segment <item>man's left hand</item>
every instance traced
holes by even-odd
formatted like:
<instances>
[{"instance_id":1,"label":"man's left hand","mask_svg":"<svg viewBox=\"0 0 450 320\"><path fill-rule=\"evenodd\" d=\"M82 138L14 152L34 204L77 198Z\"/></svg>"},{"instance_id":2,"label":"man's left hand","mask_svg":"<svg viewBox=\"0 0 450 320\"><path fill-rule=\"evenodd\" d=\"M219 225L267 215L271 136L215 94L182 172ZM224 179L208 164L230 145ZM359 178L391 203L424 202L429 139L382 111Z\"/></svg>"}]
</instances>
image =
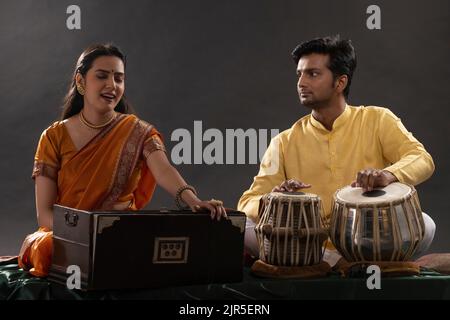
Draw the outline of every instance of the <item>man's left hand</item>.
<instances>
[{"instance_id":1,"label":"man's left hand","mask_svg":"<svg viewBox=\"0 0 450 320\"><path fill-rule=\"evenodd\" d=\"M371 168L367 168L358 172L356 180L351 183L351 187L362 187L364 192L373 190L373 188L380 187L384 187L398 180L392 173L386 170L375 169Z\"/></svg>"}]
</instances>

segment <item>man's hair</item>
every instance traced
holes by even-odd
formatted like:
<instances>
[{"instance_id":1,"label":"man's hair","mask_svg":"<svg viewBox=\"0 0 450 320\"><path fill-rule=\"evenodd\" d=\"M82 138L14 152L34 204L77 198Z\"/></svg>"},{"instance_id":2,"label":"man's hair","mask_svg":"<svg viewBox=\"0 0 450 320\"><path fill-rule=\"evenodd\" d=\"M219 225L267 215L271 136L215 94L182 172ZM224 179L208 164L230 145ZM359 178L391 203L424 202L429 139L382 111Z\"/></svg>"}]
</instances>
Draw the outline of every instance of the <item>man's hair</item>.
<instances>
[{"instance_id":1,"label":"man's hair","mask_svg":"<svg viewBox=\"0 0 450 320\"><path fill-rule=\"evenodd\" d=\"M348 82L346 87L344 90L344 96L347 98L349 94L352 77L357 64L356 61L356 55L354 47L352 45L350 40L341 40L339 35L330 37L318 38L301 43L293 50L291 54L296 64L297 64L302 56L308 55L314 53L329 55L329 61L328 68L332 71L334 80L335 80L340 76L345 74L348 78Z\"/></svg>"}]
</instances>

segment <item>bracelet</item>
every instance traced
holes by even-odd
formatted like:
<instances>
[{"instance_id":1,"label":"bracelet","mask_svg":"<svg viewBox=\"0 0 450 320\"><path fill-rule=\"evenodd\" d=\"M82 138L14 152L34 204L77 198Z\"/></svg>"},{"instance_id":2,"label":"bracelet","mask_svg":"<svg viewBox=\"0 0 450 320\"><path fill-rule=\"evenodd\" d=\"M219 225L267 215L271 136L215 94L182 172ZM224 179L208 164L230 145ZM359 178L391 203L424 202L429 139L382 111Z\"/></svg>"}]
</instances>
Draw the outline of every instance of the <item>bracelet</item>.
<instances>
[{"instance_id":1,"label":"bracelet","mask_svg":"<svg viewBox=\"0 0 450 320\"><path fill-rule=\"evenodd\" d=\"M191 190L196 196L197 194L197 193L194 187L189 185L184 185L178 189L176 193L175 202L178 208L181 209L187 209L190 207L187 205L186 204L181 197L182 192L186 190ZM185 203L184 207L182 204L182 203Z\"/></svg>"}]
</instances>

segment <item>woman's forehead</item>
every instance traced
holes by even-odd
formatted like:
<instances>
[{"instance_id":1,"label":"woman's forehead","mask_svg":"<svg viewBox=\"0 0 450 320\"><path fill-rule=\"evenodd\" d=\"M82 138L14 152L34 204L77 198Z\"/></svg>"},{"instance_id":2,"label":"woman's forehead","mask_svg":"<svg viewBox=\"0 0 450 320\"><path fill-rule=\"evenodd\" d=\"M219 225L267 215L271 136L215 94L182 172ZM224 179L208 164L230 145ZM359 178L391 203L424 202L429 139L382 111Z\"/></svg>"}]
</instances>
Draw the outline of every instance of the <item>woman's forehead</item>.
<instances>
[{"instance_id":1,"label":"woman's forehead","mask_svg":"<svg viewBox=\"0 0 450 320\"><path fill-rule=\"evenodd\" d=\"M119 58L115 56L101 56L94 60L92 67L93 71L101 70L104 71L118 73L124 73L124 66L123 61Z\"/></svg>"}]
</instances>

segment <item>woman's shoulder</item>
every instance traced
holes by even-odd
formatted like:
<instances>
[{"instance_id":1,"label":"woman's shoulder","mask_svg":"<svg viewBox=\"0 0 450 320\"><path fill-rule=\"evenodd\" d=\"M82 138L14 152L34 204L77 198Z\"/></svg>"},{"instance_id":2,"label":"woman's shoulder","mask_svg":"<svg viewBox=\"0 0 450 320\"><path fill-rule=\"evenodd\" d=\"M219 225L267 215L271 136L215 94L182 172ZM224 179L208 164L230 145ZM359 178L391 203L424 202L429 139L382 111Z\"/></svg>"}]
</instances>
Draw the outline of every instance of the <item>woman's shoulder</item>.
<instances>
[{"instance_id":1,"label":"woman's shoulder","mask_svg":"<svg viewBox=\"0 0 450 320\"><path fill-rule=\"evenodd\" d=\"M154 124L146 120L144 120L133 114L126 114L127 118L132 119L136 122L141 131L146 133L146 134L149 138L157 136L158 136L162 141L163 137L160 131L156 128Z\"/></svg>"},{"instance_id":2,"label":"woman's shoulder","mask_svg":"<svg viewBox=\"0 0 450 320\"><path fill-rule=\"evenodd\" d=\"M65 129L64 127L66 122L67 122L67 118L66 120L59 121L55 121L42 132L42 136L46 136L52 140L62 137L63 134Z\"/></svg>"},{"instance_id":3,"label":"woman's shoulder","mask_svg":"<svg viewBox=\"0 0 450 320\"><path fill-rule=\"evenodd\" d=\"M150 128L153 130L155 129L155 125L150 122L146 120L144 120L140 118L136 115L134 114L124 114L124 115L126 118L131 120L137 123L141 126L146 128Z\"/></svg>"}]
</instances>

